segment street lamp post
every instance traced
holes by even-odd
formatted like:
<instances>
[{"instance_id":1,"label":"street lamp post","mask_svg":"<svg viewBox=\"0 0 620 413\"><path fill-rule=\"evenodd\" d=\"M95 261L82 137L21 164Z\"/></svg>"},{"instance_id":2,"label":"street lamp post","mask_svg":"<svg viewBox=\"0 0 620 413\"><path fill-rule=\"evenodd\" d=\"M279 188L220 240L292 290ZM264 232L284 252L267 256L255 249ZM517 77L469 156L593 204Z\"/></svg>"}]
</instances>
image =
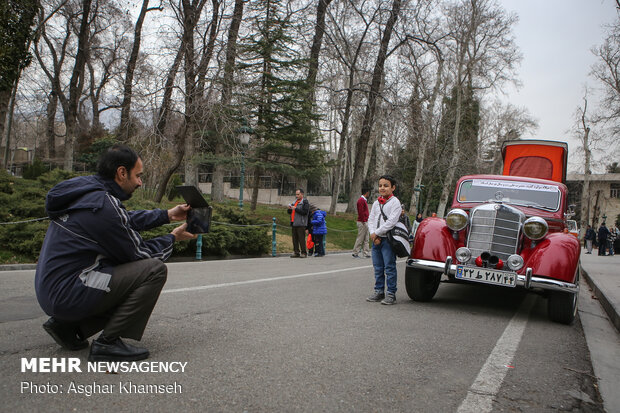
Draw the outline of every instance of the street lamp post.
<instances>
[{"instance_id":1,"label":"street lamp post","mask_svg":"<svg viewBox=\"0 0 620 413\"><path fill-rule=\"evenodd\" d=\"M237 129L238 137L239 142L241 146L242 155L241 166L240 183L239 204L239 208L243 209L244 182L245 174L245 151L249 143L250 139L250 134L254 132L247 124L247 123L244 119L241 127Z\"/></svg>"}]
</instances>

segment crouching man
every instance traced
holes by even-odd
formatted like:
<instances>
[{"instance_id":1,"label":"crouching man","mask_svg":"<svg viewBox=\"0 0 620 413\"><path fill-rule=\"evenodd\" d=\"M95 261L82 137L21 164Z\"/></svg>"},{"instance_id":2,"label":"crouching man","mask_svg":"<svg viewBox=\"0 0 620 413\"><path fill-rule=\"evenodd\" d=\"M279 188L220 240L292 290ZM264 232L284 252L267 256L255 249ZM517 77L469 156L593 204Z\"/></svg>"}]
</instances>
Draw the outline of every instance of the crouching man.
<instances>
[{"instance_id":1,"label":"crouching man","mask_svg":"<svg viewBox=\"0 0 620 413\"><path fill-rule=\"evenodd\" d=\"M103 361L114 360L131 361L144 359L149 356L148 350L123 342L120 337L140 340L167 276L167 266L163 263L170 255L175 241L191 239L196 236L186 231L186 224L178 226L169 234L146 241L142 239L138 231L151 229L167 223L186 219L189 205L179 205L169 210L127 211L121 202L130 198L135 189L142 185L143 163L135 151L123 145L113 145L99 160L97 175L76 177L60 183L50 190L46 198L46 208L51 221L44 240L35 274L35 291L42 308L51 318L42 326L59 345L69 350L78 350L88 347L87 337L103 331L92 343L89 356L89 361Z\"/></svg>"}]
</instances>

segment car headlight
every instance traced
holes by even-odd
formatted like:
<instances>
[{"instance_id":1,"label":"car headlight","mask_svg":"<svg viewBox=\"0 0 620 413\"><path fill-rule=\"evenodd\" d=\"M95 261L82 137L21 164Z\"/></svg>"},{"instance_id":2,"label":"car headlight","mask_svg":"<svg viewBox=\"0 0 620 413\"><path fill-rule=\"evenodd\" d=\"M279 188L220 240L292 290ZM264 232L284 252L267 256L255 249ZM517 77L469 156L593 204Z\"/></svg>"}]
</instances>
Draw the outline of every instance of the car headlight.
<instances>
[{"instance_id":1,"label":"car headlight","mask_svg":"<svg viewBox=\"0 0 620 413\"><path fill-rule=\"evenodd\" d=\"M455 257L459 262L465 264L469 262L471 258L472 254L470 249L466 247L461 247L456 250Z\"/></svg>"},{"instance_id":2,"label":"car headlight","mask_svg":"<svg viewBox=\"0 0 620 413\"><path fill-rule=\"evenodd\" d=\"M532 240L539 240L543 238L547 233L548 229L548 225L545 220L539 217L531 217L524 222L523 229L524 232L527 237Z\"/></svg>"},{"instance_id":3,"label":"car headlight","mask_svg":"<svg viewBox=\"0 0 620 413\"><path fill-rule=\"evenodd\" d=\"M446 219L446 223L449 228L454 231L459 231L463 229L467 226L468 222L468 215L464 210L460 209L453 209L447 214Z\"/></svg>"},{"instance_id":4,"label":"car headlight","mask_svg":"<svg viewBox=\"0 0 620 413\"><path fill-rule=\"evenodd\" d=\"M513 271L517 271L522 268L524 264L524 260L523 259L520 255L514 254L509 256L506 262L507 266Z\"/></svg>"}]
</instances>

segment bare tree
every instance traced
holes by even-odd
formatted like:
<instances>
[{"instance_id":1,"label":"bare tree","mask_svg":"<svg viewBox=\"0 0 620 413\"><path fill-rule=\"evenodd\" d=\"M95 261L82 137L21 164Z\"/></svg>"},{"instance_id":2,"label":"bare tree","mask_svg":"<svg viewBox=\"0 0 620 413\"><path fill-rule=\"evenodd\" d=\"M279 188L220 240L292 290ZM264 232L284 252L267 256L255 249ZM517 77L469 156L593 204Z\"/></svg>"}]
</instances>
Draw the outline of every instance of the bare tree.
<instances>
[{"instance_id":1,"label":"bare tree","mask_svg":"<svg viewBox=\"0 0 620 413\"><path fill-rule=\"evenodd\" d=\"M350 122L353 109L353 100L355 92L360 90L355 77L359 76L359 61L367 41L367 36L378 13L378 8L372 16L367 16L363 8L358 7L351 1L351 7L360 19L359 26L363 28L354 43L347 35L344 30L347 23L340 21L336 21L336 17L330 13L334 33L328 35L332 47L342 67L346 69L347 75L344 90L346 94L340 116L341 124L337 131L339 138L338 149L333 173L332 192L329 213L335 214L338 199L344 179L340 179L345 166L345 157L349 140Z\"/></svg>"},{"instance_id":2,"label":"bare tree","mask_svg":"<svg viewBox=\"0 0 620 413\"><path fill-rule=\"evenodd\" d=\"M347 208L347 212L354 212L357 196L361 191L362 182L364 178L364 166L366 162L367 150L371 135L371 130L375 121L375 115L377 107L377 100L380 92L381 82L383 78L384 67L387 56L389 43L397 20L400 13L401 4L401 0L393 0L391 10L383 32L371 83L366 109L358 142L355 160L355 168L349 195L349 200Z\"/></svg>"},{"instance_id":3,"label":"bare tree","mask_svg":"<svg viewBox=\"0 0 620 413\"><path fill-rule=\"evenodd\" d=\"M233 82L235 66L235 62L237 55L237 40L241 23L243 16L244 0L235 0L235 4L232 18L228 33L225 57L223 83L221 102L223 109L231 105L234 82ZM223 201L223 178L226 165L216 161L212 178L211 196L214 201ZM219 159L224 152L224 146L223 137L218 135L215 144L215 159Z\"/></svg>"},{"instance_id":4,"label":"bare tree","mask_svg":"<svg viewBox=\"0 0 620 413\"><path fill-rule=\"evenodd\" d=\"M512 28L518 18L514 15L507 15L494 0L464 0L452 6L448 14L450 31L453 47L449 48L453 61L452 70L454 87L456 92L455 101L455 119L452 133L452 152L449 165L446 173L437 211L437 216L443 216L461 156L462 149L460 140L464 93L470 94L477 90L484 90L492 88L512 79L514 68L520 58L512 36Z\"/></svg>"},{"instance_id":5,"label":"bare tree","mask_svg":"<svg viewBox=\"0 0 620 413\"><path fill-rule=\"evenodd\" d=\"M133 95L133 82L141 44L143 26L147 13L154 10L162 10L161 3L158 7L149 8L149 0L143 0L141 9L135 24L134 31L134 39L130 55L126 67L126 71L123 90L123 100L121 104L121 110L120 123L117 136L120 141L125 141L129 138L131 102Z\"/></svg>"}]
</instances>

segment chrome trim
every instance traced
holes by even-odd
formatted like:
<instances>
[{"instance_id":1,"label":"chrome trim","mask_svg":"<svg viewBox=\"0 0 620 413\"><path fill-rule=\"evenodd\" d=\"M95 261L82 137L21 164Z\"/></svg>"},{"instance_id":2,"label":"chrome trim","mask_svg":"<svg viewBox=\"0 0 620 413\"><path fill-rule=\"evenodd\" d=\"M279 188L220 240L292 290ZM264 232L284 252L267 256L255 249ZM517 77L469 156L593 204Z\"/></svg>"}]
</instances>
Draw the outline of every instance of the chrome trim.
<instances>
[{"instance_id":1,"label":"chrome trim","mask_svg":"<svg viewBox=\"0 0 620 413\"><path fill-rule=\"evenodd\" d=\"M521 238L521 233L522 225L525 220L525 214L521 211L511 206L498 203L490 203L474 207L470 212L470 226L466 245L472 253L472 257L476 257L485 251L497 256L505 262L510 255L517 253L519 242Z\"/></svg>"},{"instance_id":2,"label":"chrome trim","mask_svg":"<svg viewBox=\"0 0 620 413\"><path fill-rule=\"evenodd\" d=\"M532 270L529 266L526 270L525 281L525 287L526 289L530 289L531 288L532 278Z\"/></svg>"},{"instance_id":3,"label":"chrome trim","mask_svg":"<svg viewBox=\"0 0 620 413\"><path fill-rule=\"evenodd\" d=\"M577 293L579 290L579 284L576 284L563 281L533 276L530 277L529 283L529 287L527 287L527 269L526 271L526 275L517 274L517 286L527 288L539 288L547 290L564 291L573 293ZM456 273L456 264L449 264L449 273L445 271L448 269L448 260L445 262L434 261L411 258L407 260L407 267L439 272L447 275ZM467 283L472 281L463 280Z\"/></svg>"},{"instance_id":4,"label":"chrome trim","mask_svg":"<svg viewBox=\"0 0 620 413\"><path fill-rule=\"evenodd\" d=\"M448 275L451 267L452 265L453 260L451 256L447 256L446 260L443 273L446 275Z\"/></svg>"}]
</instances>

